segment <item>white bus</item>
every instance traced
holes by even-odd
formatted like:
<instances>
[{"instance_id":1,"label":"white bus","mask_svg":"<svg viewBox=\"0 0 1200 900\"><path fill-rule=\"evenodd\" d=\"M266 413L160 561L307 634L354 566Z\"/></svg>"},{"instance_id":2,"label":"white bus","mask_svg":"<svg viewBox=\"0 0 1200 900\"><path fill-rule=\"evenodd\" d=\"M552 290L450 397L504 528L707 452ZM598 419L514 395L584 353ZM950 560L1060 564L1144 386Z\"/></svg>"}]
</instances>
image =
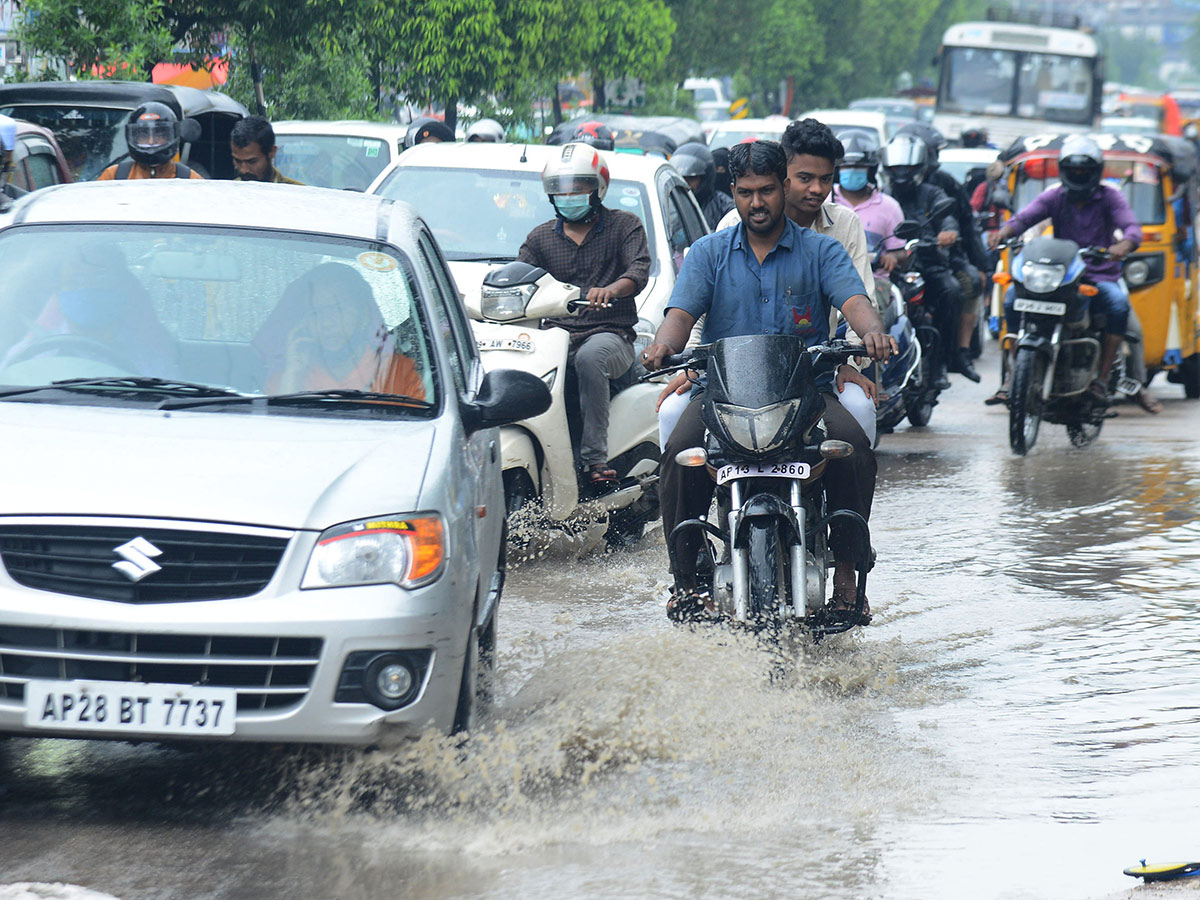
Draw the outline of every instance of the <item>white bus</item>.
<instances>
[{"instance_id":1,"label":"white bus","mask_svg":"<svg viewBox=\"0 0 1200 900\"><path fill-rule=\"evenodd\" d=\"M1075 28L1004 21L958 23L947 30L939 53L940 73L934 125L953 141L967 128L986 129L992 142L1003 148L1019 136L1036 132L1066 132L1092 130L1098 123L1103 82L1103 61L1097 41L1090 35Z\"/></svg>"}]
</instances>

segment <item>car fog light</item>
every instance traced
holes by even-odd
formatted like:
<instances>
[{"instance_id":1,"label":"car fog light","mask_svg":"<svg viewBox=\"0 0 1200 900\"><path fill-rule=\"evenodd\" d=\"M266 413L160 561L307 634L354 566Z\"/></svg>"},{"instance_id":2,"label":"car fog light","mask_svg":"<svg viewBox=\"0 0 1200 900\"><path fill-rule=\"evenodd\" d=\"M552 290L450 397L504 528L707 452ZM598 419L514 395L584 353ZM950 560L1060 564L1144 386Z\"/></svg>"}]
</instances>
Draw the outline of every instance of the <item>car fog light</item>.
<instances>
[{"instance_id":1,"label":"car fog light","mask_svg":"<svg viewBox=\"0 0 1200 900\"><path fill-rule=\"evenodd\" d=\"M390 700L398 700L407 694L411 688L414 680L411 673L406 666L396 663L391 663L380 668L375 679L375 689L384 697Z\"/></svg>"}]
</instances>

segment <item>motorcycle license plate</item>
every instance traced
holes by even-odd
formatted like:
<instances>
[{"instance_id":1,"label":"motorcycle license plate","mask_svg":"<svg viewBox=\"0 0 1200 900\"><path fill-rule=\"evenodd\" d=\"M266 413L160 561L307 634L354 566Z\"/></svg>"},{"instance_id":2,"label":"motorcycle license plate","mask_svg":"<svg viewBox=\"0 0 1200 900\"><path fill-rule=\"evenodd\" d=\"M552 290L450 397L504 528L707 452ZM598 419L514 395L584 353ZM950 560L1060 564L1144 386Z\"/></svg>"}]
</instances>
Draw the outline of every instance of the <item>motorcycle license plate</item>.
<instances>
[{"instance_id":1,"label":"motorcycle license plate","mask_svg":"<svg viewBox=\"0 0 1200 900\"><path fill-rule=\"evenodd\" d=\"M233 735L235 728L237 695L235 689L198 686L124 682L32 680L25 685L24 723L27 727L52 731L99 731L134 734L173 735Z\"/></svg>"},{"instance_id":2,"label":"motorcycle license plate","mask_svg":"<svg viewBox=\"0 0 1200 900\"><path fill-rule=\"evenodd\" d=\"M510 339L497 338L493 339L477 339L477 347L479 351L500 350L508 350L522 352L534 352L535 348L532 341L523 339Z\"/></svg>"},{"instance_id":3,"label":"motorcycle license plate","mask_svg":"<svg viewBox=\"0 0 1200 900\"><path fill-rule=\"evenodd\" d=\"M1037 314L1061 316L1066 314L1067 304L1062 302L1045 301L1026 298L1017 298L1014 302L1014 309L1019 312L1027 312Z\"/></svg>"},{"instance_id":4,"label":"motorcycle license plate","mask_svg":"<svg viewBox=\"0 0 1200 900\"><path fill-rule=\"evenodd\" d=\"M735 478L758 477L798 479L808 478L812 470L808 463L800 462L792 463L746 464L732 464L719 467L717 474L717 484L721 485Z\"/></svg>"}]
</instances>

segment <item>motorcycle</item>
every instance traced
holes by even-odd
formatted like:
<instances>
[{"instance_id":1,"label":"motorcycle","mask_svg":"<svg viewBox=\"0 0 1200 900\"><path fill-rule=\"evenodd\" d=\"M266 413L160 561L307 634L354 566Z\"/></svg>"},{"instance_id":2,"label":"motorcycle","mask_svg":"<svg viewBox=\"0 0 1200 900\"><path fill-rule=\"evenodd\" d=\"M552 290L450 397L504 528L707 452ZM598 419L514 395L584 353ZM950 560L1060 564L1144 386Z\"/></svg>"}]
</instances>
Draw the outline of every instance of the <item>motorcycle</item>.
<instances>
[{"instance_id":1,"label":"motorcycle","mask_svg":"<svg viewBox=\"0 0 1200 900\"><path fill-rule=\"evenodd\" d=\"M1015 289L1015 354L1009 398L1009 440L1013 453L1024 456L1035 445L1042 421L1065 425L1072 445L1083 448L1096 440L1108 411L1108 400L1099 400L1087 389L1098 374L1103 336L1099 323L1088 316L1089 299L1098 292L1095 286L1084 282L1084 260L1112 258L1104 249L1082 249L1073 241L1039 236L1023 244L1018 238L1004 244L1014 255L1011 276L1003 277L1001 284L1011 281Z\"/></svg>"},{"instance_id":2,"label":"motorcycle","mask_svg":"<svg viewBox=\"0 0 1200 900\"><path fill-rule=\"evenodd\" d=\"M484 369L517 368L536 374L551 389L552 403L548 412L500 430L506 508L510 517L533 506L536 525L571 528L580 523L607 519L605 538L610 545L623 545L639 538L648 522L658 517L657 483L660 454L656 408L658 389L635 380L642 370L638 362L614 384L608 436L610 464L620 479L612 489L597 495L580 486L576 458L579 428L578 401L568 385L574 374L568 371L569 332L561 328L540 328L543 319L576 314L588 306L577 287L556 281L545 269L515 261L486 274L478 300L468 297L466 302Z\"/></svg>"},{"instance_id":3,"label":"motorcycle","mask_svg":"<svg viewBox=\"0 0 1200 900\"><path fill-rule=\"evenodd\" d=\"M854 622L828 620L820 614L826 602L828 573L834 562L828 545L829 526L846 521L852 540L857 576L858 613L864 610L867 574L873 564L869 529L863 517L850 510L827 511L821 481L828 460L848 457L853 449L848 442L826 439L823 423L824 401L818 386L818 375L832 372L851 357L865 355L865 347L839 340L807 349L799 338L786 335L750 335L723 339L668 358L659 374L690 369L708 373L701 415L707 431L704 446L681 451L675 461L684 466L705 466L716 482L720 526L704 519L688 519L676 525L666 542L674 571L681 551L680 540L690 529L702 532L698 574L700 588L710 594L718 617L759 630L777 630L794 623L819 636L847 631Z\"/></svg>"}]
</instances>

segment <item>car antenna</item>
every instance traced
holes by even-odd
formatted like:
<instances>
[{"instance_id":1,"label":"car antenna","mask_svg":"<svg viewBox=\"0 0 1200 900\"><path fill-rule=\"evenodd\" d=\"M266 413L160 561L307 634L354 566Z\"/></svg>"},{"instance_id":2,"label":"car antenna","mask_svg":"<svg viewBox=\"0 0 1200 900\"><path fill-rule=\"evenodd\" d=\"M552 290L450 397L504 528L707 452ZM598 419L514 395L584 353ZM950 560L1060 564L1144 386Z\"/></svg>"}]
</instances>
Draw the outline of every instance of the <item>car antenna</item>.
<instances>
[{"instance_id":1,"label":"car antenna","mask_svg":"<svg viewBox=\"0 0 1200 900\"><path fill-rule=\"evenodd\" d=\"M528 144L524 144L523 147L522 154L519 161L520 163L524 163L528 162L526 153Z\"/></svg>"}]
</instances>

